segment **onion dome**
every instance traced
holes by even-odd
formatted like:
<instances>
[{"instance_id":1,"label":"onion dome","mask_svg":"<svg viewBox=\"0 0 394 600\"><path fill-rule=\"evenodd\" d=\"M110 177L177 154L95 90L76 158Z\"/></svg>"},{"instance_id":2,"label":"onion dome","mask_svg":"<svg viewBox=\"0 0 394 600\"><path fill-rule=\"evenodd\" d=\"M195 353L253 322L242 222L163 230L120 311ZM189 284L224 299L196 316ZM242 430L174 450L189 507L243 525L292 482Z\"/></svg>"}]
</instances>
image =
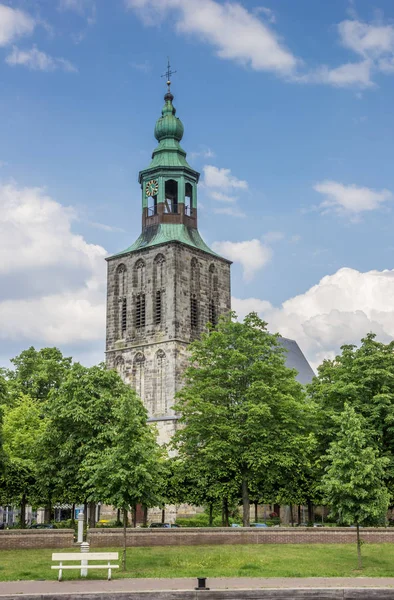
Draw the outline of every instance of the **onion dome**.
<instances>
[{"instance_id":1,"label":"onion dome","mask_svg":"<svg viewBox=\"0 0 394 600\"><path fill-rule=\"evenodd\" d=\"M162 110L162 116L156 123L154 135L158 141L170 138L174 139L179 142L181 141L184 131L184 127L180 119L175 116L176 110L172 103L174 96L168 91L164 97L165 101L165 104Z\"/></svg>"}]
</instances>

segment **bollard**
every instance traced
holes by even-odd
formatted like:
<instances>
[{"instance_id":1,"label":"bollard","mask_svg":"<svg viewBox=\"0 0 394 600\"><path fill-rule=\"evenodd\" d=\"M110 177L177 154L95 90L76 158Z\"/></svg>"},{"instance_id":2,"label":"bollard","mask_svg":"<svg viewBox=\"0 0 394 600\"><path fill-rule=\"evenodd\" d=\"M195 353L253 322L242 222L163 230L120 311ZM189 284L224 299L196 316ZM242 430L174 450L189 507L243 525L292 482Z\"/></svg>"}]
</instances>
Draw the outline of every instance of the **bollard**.
<instances>
[{"instance_id":1,"label":"bollard","mask_svg":"<svg viewBox=\"0 0 394 600\"><path fill-rule=\"evenodd\" d=\"M199 586L195 588L195 590L200 591L206 591L210 589L211 588L206 587L206 579L205 577L203 578L197 578L198 585Z\"/></svg>"},{"instance_id":2,"label":"bollard","mask_svg":"<svg viewBox=\"0 0 394 600\"><path fill-rule=\"evenodd\" d=\"M83 512L79 512L77 518L78 525L77 538L77 542L78 544L82 544L83 540L84 526L84 516Z\"/></svg>"},{"instance_id":3,"label":"bollard","mask_svg":"<svg viewBox=\"0 0 394 600\"><path fill-rule=\"evenodd\" d=\"M82 559L81 562L81 577L86 577L88 573L88 569L85 567L89 564L87 558L86 560ZM88 553L90 548L90 546L88 542L82 542L81 547L81 553Z\"/></svg>"}]
</instances>

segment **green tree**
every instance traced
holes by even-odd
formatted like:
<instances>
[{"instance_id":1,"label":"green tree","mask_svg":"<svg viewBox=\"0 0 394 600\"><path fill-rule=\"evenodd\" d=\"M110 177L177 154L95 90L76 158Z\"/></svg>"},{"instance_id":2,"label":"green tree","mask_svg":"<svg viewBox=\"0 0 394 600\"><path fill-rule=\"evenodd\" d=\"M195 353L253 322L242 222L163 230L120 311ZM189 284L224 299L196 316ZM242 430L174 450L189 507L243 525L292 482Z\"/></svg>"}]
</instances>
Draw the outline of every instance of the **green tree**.
<instances>
[{"instance_id":1,"label":"green tree","mask_svg":"<svg viewBox=\"0 0 394 600\"><path fill-rule=\"evenodd\" d=\"M5 470L6 460L6 456L3 445L3 415L6 402L7 394L7 384L5 379L2 375L0 370L0 481L4 474Z\"/></svg>"},{"instance_id":2,"label":"green tree","mask_svg":"<svg viewBox=\"0 0 394 600\"><path fill-rule=\"evenodd\" d=\"M26 517L26 503L36 501L36 493L37 467L39 460L39 446L46 427L46 422L42 417L40 405L28 396L22 395L13 406L6 411L3 421L3 441L6 458L5 474L2 489L7 503L15 503L20 505L20 519L21 527L25 527Z\"/></svg>"},{"instance_id":3,"label":"green tree","mask_svg":"<svg viewBox=\"0 0 394 600\"><path fill-rule=\"evenodd\" d=\"M181 414L181 427L175 435L175 445L181 457L191 461L196 460L214 475L226 473L225 481L238 480L242 490L243 522L245 526L249 525L249 488L257 478L264 478L268 484L279 480L283 470L291 467L309 440L308 423L310 408L302 386L295 380L296 372L286 367L284 351L278 341L278 336L269 333L264 323L253 312L241 323L231 318L223 318L215 329L203 335L201 339L191 344L191 364L185 374L185 386L179 393L175 410Z\"/></svg>"},{"instance_id":4,"label":"green tree","mask_svg":"<svg viewBox=\"0 0 394 600\"><path fill-rule=\"evenodd\" d=\"M322 480L322 493L341 523L349 525L356 524L358 561L358 567L362 568L360 529L360 525L376 522L383 517L388 508L390 496L383 481L385 467L389 459L379 457L376 449L371 446L366 433L366 423L364 418L360 415L349 405L345 404L344 410L336 419L339 429L336 439L331 444L327 454L328 466Z\"/></svg>"},{"instance_id":5,"label":"green tree","mask_svg":"<svg viewBox=\"0 0 394 600\"><path fill-rule=\"evenodd\" d=\"M88 501L92 492L87 482L84 464L87 456L94 451L98 454L106 449L111 442L111 429L113 425L113 412L116 399L124 394L127 387L116 372L107 370L104 365L87 368L75 363L67 372L59 386L53 389L46 404L46 411L49 421L42 443L40 469L40 481L49 506L55 501L80 502ZM90 525L94 526L93 516Z\"/></svg>"},{"instance_id":6,"label":"green tree","mask_svg":"<svg viewBox=\"0 0 394 600\"><path fill-rule=\"evenodd\" d=\"M385 472L385 479L393 499L394 497L394 341L387 344L380 343L375 340L375 335L371 333L364 338L359 349L352 345L346 345L341 348L341 353L332 360L325 360L318 369L318 375L308 387L308 392L317 406L318 432L320 451L322 455L338 431L338 423L334 417L342 412L346 403L350 404L356 411L364 417L371 440L381 455L389 459Z\"/></svg>"},{"instance_id":7,"label":"green tree","mask_svg":"<svg viewBox=\"0 0 394 600\"><path fill-rule=\"evenodd\" d=\"M64 357L58 348L44 348L40 350L31 347L10 360L15 369L5 371L9 383L10 399L17 399L21 393L28 395L32 398L41 401L45 401L48 397L51 390L57 389L60 385L67 371L70 369L72 360L70 357Z\"/></svg>"},{"instance_id":8,"label":"green tree","mask_svg":"<svg viewBox=\"0 0 394 600\"><path fill-rule=\"evenodd\" d=\"M91 491L91 495L96 501L101 500L123 510L124 547L123 552L123 570L126 570L126 553L127 541L126 534L127 512L131 506L135 512L137 504L142 504L146 506L153 506L161 503L162 477L164 473L164 462L161 457L162 452L156 442L156 433L147 422L147 413L135 391L124 385L121 395L116 398L113 407L113 418L108 433L109 444L102 449L94 448L88 453L84 465L84 471L87 486Z\"/></svg>"}]
</instances>

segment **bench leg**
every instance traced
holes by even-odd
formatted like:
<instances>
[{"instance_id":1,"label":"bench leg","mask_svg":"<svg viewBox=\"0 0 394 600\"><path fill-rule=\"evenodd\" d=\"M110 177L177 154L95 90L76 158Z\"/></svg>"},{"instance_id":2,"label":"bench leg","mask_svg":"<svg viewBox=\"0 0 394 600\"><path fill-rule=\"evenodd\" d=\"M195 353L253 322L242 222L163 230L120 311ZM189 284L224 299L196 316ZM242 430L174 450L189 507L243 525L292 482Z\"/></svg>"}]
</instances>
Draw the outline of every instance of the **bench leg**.
<instances>
[{"instance_id":1,"label":"bench leg","mask_svg":"<svg viewBox=\"0 0 394 600\"><path fill-rule=\"evenodd\" d=\"M58 580L59 582L62 581L62 563L60 563L59 573L58 576Z\"/></svg>"},{"instance_id":2,"label":"bench leg","mask_svg":"<svg viewBox=\"0 0 394 600\"><path fill-rule=\"evenodd\" d=\"M108 563L108 580L111 580L111 565L112 564Z\"/></svg>"}]
</instances>

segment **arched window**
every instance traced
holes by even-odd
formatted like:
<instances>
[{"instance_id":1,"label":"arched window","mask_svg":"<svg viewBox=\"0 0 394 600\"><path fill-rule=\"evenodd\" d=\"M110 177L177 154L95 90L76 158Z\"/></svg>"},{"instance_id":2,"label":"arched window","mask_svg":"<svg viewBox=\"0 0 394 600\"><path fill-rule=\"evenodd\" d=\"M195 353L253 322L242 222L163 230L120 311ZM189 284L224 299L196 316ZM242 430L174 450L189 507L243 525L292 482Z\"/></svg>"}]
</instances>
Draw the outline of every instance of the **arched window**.
<instances>
[{"instance_id":1,"label":"arched window","mask_svg":"<svg viewBox=\"0 0 394 600\"><path fill-rule=\"evenodd\" d=\"M209 293L208 316L208 320L210 324L214 327L216 327L218 320L218 277L216 268L214 264L211 264L209 268Z\"/></svg>"},{"instance_id":2,"label":"arched window","mask_svg":"<svg viewBox=\"0 0 394 600\"><path fill-rule=\"evenodd\" d=\"M161 325L163 322L165 317L164 312L165 309L164 304L165 280L165 258L163 254L158 254L154 260L153 285L153 312L155 325Z\"/></svg>"},{"instance_id":3,"label":"arched window","mask_svg":"<svg viewBox=\"0 0 394 600\"><path fill-rule=\"evenodd\" d=\"M123 357L119 356L118 356L115 361L115 368L120 376L123 378L125 373L125 363Z\"/></svg>"},{"instance_id":4,"label":"arched window","mask_svg":"<svg viewBox=\"0 0 394 600\"><path fill-rule=\"evenodd\" d=\"M116 283L115 285L116 289L115 293L116 297L116 315L117 338L120 339L125 337L127 330L127 270L125 264L121 264L117 267L116 274Z\"/></svg>"},{"instance_id":5,"label":"arched window","mask_svg":"<svg viewBox=\"0 0 394 600\"><path fill-rule=\"evenodd\" d=\"M170 179L165 182L165 200L164 213L178 213L178 185L177 181Z\"/></svg>"},{"instance_id":6,"label":"arched window","mask_svg":"<svg viewBox=\"0 0 394 600\"><path fill-rule=\"evenodd\" d=\"M146 299L144 293L136 294L135 317L135 325L137 329L145 328L146 322Z\"/></svg>"},{"instance_id":7,"label":"arched window","mask_svg":"<svg viewBox=\"0 0 394 600\"><path fill-rule=\"evenodd\" d=\"M143 290L145 285L145 262L141 259L139 259L136 263L134 269L134 287L140 290Z\"/></svg>"},{"instance_id":8,"label":"arched window","mask_svg":"<svg viewBox=\"0 0 394 600\"><path fill-rule=\"evenodd\" d=\"M134 287L136 291L135 298L135 327L139 330L143 329L146 324L146 307L145 286L146 270L145 263L141 258L135 263L134 274Z\"/></svg>"},{"instance_id":9,"label":"arched window","mask_svg":"<svg viewBox=\"0 0 394 600\"><path fill-rule=\"evenodd\" d=\"M190 183L186 183L185 188L185 214L189 216L191 216L193 212L193 189L191 184Z\"/></svg>"},{"instance_id":10,"label":"arched window","mask_svg":"<svg viewBox=\"0 0 394 600\"><path fill-rule=\"evenodd\" d=\"M145 375L145 358L142 352L138 352L135 356L133 364L133 370L134 388L137 394L142 400L144 399Z\"/></svg>"},{"instance_id":11,"label":"arched window","mask_svg":"<svg viewBox=\"0 0 394 600\"><path fill-rule=\"evenodd\" d=\"M157 416L162 415L166 415L168 409L167 402L167 391L166 380L167 362L165 353L161 349L156 353L155 360L154 394L154 399L153 414Z\"/></svg>"},{"instance_id":12,"label":"arched window","mask_svg":"<svg viewBox=\"0 0 394 600\"><path fill-rule=\"evenodd\" d=\"M198 329L199 321L199 294L200 290L199 277L199 267L198 260L193 257L191 261L190 282L190 321L191 327L194 331Z\"/></svg>"}]
</instances>

